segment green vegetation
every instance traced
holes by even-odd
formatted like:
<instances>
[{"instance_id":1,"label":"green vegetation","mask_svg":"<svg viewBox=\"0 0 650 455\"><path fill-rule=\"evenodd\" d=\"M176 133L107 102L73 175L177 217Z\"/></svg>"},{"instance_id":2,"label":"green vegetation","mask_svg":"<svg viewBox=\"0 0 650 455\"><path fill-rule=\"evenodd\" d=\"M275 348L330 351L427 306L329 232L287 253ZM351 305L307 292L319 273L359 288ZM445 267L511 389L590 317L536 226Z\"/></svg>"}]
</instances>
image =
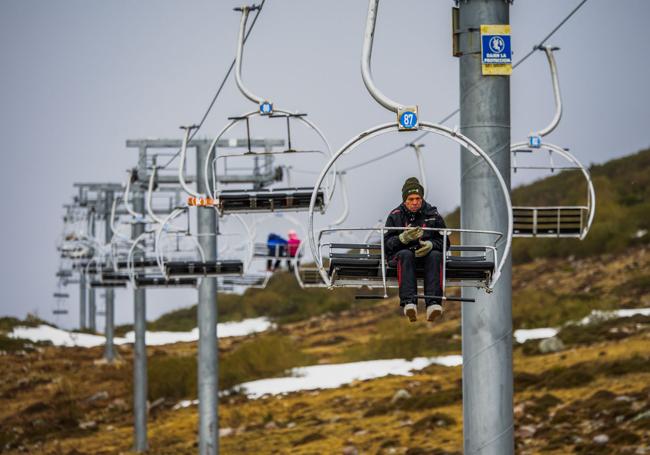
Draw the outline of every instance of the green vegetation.
<instances>
[{"instance_id":1,"label":"green vegetation","mask_svg":"<svg viewBox=\"0 0 650 455\"><path fill-rule=\"evenodd\" d=\"M34 350L35 346L46 346L51 345L51 342L47 342L43 341L39 342L34 342L30 340L26 339L18 338L12 338L5 336L7 335L0 334L0 351L10 352L25 351L30 351Z\"/></svg>"},{"instance_id":2,"label":"green vegetation","mask_svg":"<svg viewBox=\"0 0 650 455\"><path fill-rule=\"evenodd\" d=\"M461 351L460 332L460 327L448 331L432 333L430 328L424 324L405 326L400 317L392 317L379 323L377 327L377 335L371 338L368 342L361 344L356 344L345 350L341 357L348 362L375 359L404 358L409 359L422 356L433 356Z\"/></svg>"},{"instance_id":3,"label":"green vegetation","mask_svg":"<svg viewBox=\"0 0 650 455\"><path fill-rule=\"evenodd\" d=\"M609 310L618 308L617 301L611 296L584 294L563 295L557 294L550 289L544 291L526 288L513 293L513 325L514 329L524 328L547 327L557 327L569 321L582 319L594 310Z\"/></svg>"},{"instance_id":4,"label":"green vegetation","mask_svg":"<svg viewBox=\"0 0 650 455\"><path fill-rule=\"evenodd\" d=\"M10 352L34 350L35 346L46 346L51 345L51 342L34 342L28 339L16 338L10 338L7 334L13 331L14 328L19 326L36 327L42 324L53 325L40 319L32 314L28 314L24 321L13 317L0 317L0 351Z\"/></svg>"},{"instance_id":5,"label":"green vegetation","mask_svg":"<svg viewBox=\"0 0 650 455\"><path fill-rule=\"evenodd\" d=\"M372 404L364 414L364 417L370 417L387 414L398 410L407 411L420 411L450 405L462 401L462 393L460 381L455 388L445 389L429 393L414 395L410 397L395 401L390 398L385 398Z\"/></svg>"},{"instance_id":6,"label":"green vegetation","mask_svg":"<svg viewBox=\"0 0 650 455\"><path fill-rule=\"evenodd\" d=\"M0 333L7 333L12 331L16 326L36 327L43 324L49 325L55 327L54 325L41 319L36 316L32 314L28 314L24 320L12 317L0 317Z\"/></svg>"},{"instance_id":7,"label":"green vegetation","mask_svg":"<svg viewBox=\"0 0 650 455\"><path fill-rule=\"evenodd\" d=\"M596 191L596 212L593 225L588 236L582 241L571 239L518 239L513 244L513 262L524 263L537 258L550 257L585 257L608 253L619 253L630 247L650 244L650 233L637 236L637 232L650 231L650 153L650 149L599 165L594 165L589 168ZM511 193L513 205L521 204L530 205L573 205L586 199L586 187L582 175L577 172L566 172L516 188ZM459 209L444 217L450 227L459 227Z\"/></svg>"},{"instance_id":8,"label":"green vegetation","mask_svg":"<svg viewBox=\"0 0 650 455\"><path fill-rule=\"evenodd\" d=\"M238 384L248 381L282 375L286 370L311 363L312 359L301 351L289 337L282 336L276 333L270 333L257 336L244 343L231 352L227 353L220 353L219 384L221 389L229 389ZM195 355L184 356L170 355L153 355L149 360L149 399L154 400L162 397L176 399L197 397L197 359Z\"/></svg>"},{"instance_id":9,"label":"green vegetation","mask_svg":"<svg viewBox=\"0 0 650 455\"><path fill-rule=\"evenodd\" d=\"M160 355L155 355L148 360L148 399L152 401L162 397L176 400L186 398L193 398L197 397L197 362L196 355L186 356Z\"/></svg>"},{"instance_id":10,"label":"green vegetation","mask_svg":"<svg viewBox=\"0 0 650 455\"><path fill-rule=\"evenodd\" d=\"M514 382L516 391L532 389L538 390L542 388L551 389L559 389L581 387L593 381L596 376L602 376L613 377L636 373L650 373L650 358L636 355L632 357L606 362L583 362L567 367L559 366L546 370L539 374L520 372L515 374Z\"/></svg>"}]
</instances>

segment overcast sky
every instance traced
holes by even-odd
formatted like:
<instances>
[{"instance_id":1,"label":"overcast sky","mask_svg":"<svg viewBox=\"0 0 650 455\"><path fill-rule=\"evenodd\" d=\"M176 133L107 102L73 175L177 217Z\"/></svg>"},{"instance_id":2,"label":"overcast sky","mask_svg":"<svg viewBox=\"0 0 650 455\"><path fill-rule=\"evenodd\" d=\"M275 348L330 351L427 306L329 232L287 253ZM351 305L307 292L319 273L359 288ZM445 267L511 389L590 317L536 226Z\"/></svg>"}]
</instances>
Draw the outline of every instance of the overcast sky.
<instances>
[{"instance_id":1,"label":"overcast sky","mask_svg":"<svg viewBox=\"0 0 650 455\"><path fill-rule=\"evenodd\" d=\"M176 1L0 0L0 128L3 158L0 207L6 219L2 233L2 293L0 315L24 316L29 311L51 320L58 261L55 245L62 226L62 206L73 196L73 181L124 181L126 169L134 165L136 152L125 148L126 138L180 138L178 126L199 121L234 55L240 16L231 10L238 1ZM394 117L370 99L362 83L359 64L367 1L268 0L246 47L243 78L252 91L274 101L276 108L304 112L325 132L334 150L371 125L392 121ZM569 148L584 163L600 163L650 146L646 130L650 116L648 31L650 4L647 0L591 0L547 43L561 47L557 59L565 109L561 124L548 141ZM458 62L451 54L450 0L384 0L380 6L372 67L377 85L390 97L406 104L419 104L423 121L438 121L458 106ZM400 189L405 177L418 174L413 153L406 151L392 158L348 173L352 225L370 225L400 202ZM547 125L554 108L547 62L540 52L516 69L511 79L512 140L523 140L529 132ZM516 0L510 11L515 61L526 53L578 4L578 0ZM446 213L459 204L459 148L428 137L425 156L431 201ZM223 127L227 118L256 108L240 95L231 78L198 136L211 137ZM196 301L195 291L157 291L148 293L148 318ZM404 144L404 135L375 140L340 164L345 167ZM132 321L131 291L119 291L116 302L117 323ZM296 127L298 146L321 147L313 134ZM64 326L77 325L76 289L71 287L70 317L57 321ZM323 163L312 158L295 158L295 168L317 171ZM265 123L254 135L283 138L284 129ZM459 118L454 116L446 125L455 126ZM513 181L517 184L535 177L527 176ZM337 200L332 208L332 219L340 204Z\"/></svg>"}]
</instances>

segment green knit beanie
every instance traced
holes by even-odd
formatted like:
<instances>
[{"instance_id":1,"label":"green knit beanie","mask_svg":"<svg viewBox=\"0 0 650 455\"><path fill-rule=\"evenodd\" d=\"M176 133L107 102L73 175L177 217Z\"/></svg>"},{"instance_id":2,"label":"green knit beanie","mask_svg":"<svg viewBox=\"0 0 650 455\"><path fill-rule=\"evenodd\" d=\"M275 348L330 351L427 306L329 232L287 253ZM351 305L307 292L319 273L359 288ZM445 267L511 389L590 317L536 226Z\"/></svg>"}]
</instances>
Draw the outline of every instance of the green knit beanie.
<instances>
[{"instance_id":1,"label":"green knit beanie","mask_svg":"<svg viewBox=\"0 0 650 455\"><path fill-rule=\"evenodd\" d=\"M405 201L410 194L417 194L421 197L424 197L424 189L416 177L409 177L405 182L402 188L402 193L403 201Z\"/></svg>"}]
</instances>

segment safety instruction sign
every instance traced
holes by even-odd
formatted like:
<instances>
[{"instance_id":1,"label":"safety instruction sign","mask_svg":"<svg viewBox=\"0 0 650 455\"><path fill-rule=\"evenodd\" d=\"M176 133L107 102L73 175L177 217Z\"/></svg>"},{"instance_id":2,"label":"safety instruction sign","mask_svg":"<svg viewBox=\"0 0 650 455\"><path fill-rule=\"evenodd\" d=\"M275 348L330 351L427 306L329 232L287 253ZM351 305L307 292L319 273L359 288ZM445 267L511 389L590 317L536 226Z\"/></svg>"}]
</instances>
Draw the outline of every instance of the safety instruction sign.
<instances>
[{"instance_id":1,"label":"safety instruction sign","mask_svg":"<svg viewBox=\"0 0 650 455\"><path fill-rule=\"evenodd\" d=\"M482 75L510 75L512 72L512 54L510 30L510 25L481 25L480 29L481 33L481 41Z\"/></svg>"}]
</instances>

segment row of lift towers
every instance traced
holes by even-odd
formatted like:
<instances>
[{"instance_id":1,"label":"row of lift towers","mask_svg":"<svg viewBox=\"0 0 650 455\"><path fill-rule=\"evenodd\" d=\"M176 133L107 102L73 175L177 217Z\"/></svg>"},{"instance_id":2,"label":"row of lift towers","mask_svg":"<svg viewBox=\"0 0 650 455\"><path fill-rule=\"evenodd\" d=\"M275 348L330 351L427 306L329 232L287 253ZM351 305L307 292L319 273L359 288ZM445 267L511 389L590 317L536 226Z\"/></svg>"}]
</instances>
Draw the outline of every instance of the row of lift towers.
<instances>
[{"instance_id":1,"label":"row of lift towers","mask_svg":"<svg viewBox=\"0 0 650 455\"><path fill-rule=\"evenodd\" d=\"M146 288L188 286L198 288L199 364L199 453L218 453L217 316L217 292L230 290L235 286L263 286L269 278L253 276L248 272L251 256L277 259L282 255L266 251L265 245L254 245L255 230L241 217L252 214L303 212L308 214L306 231L314 266L300 266L300 253L293 259L295 275L302 287L351 287L373 291L358 298L387 298L387 289L396 286L396 272L388 264L383 251L383 226L343 227L347 214L347 197L336 162L368 140L385 134L438 135L461 146L461 229L444 229L441 234L458 236L459 243L443 250L443 300L463 302L463 400L465 453L514 453L512 403L512 346L510 249L512 237L585 237L594 218L595 195L589 173L567 149L542 141L559 124L562 108L553 48L543 47L550 66L557 111L550 125L518 144L510 142L509 77L486 77L481 75L481 63L475 51L475 34L481 24L509 24L509 1L459 1L457 30L461 83L460 130L420 120L417 106L398 103L385 96L373 82L370 65L379 0L370 0L362 53L362 77L368 91L379 104L396 115L395 121L364 130L333 154L323 134L306 116L275 108L269 100L256 95L242 83L241 67L247 19L255 7L242 7L235 70L236 84L243 95L258 106L255 110L232 118L213 140L193 139L192 127L186 127L183 140L167 139L128 140L126 146L138 150L138 161L125 183L78 183L73 204L66 205L66 224L77 224L73 232L65 231L58 249L66 264L59 271L60 285L80 283L80 326L95 330L95 288L105 288L106 360L113 361L114 288L132 285L134 296L134 401L135 451L147 451L145 310ZM512 206L509 193L511 172L525 169L582 172L586 182L586 203L567 206ZM327 160L314 185L298 188L287 183L288 167L273 167L274 158L321 155ZM250 236L245 257L223 259L229 246L217 249L219 218L238 220ZM253 118L280 118L286 122L286 139L252 139ZM315 229L315 214L326 212L337 185L345 203L344 214L320 230ZM292 143L291 123L303 125L319 139L325 151L296 149ZM528 166L520 164L522 157L548 153L548 164ZM196 150L196 174L186 177L187 149ZM250 158L249 167L228 168L227 158ZM245 139L225 139L235 125L245 126ZM419 145L411 141L417 154L421 177L426 175ZM60 303L68 294L58 290L56 314L65 313ZM191 234L190 207L196 207L196 232ZM96 221L103 221L103 242L96 239ZM461 296L446 291L453 286L462 288ZM130 237L120 233L120 226L130 226ZM178 165L170 172L169 165L179 153Z\"/></svg>"}]
</instances>

